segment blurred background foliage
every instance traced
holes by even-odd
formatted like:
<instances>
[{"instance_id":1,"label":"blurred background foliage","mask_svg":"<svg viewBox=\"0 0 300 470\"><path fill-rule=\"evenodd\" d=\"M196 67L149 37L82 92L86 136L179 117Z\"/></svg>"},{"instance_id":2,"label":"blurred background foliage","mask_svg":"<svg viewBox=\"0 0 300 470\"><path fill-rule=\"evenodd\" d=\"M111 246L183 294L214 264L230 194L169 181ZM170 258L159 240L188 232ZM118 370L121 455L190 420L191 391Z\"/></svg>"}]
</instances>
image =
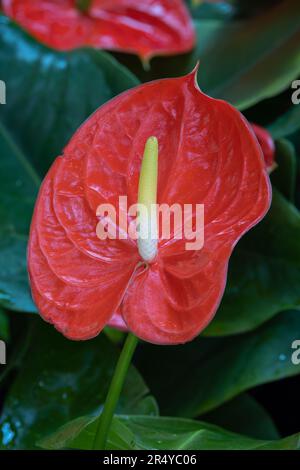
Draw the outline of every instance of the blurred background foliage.
<instances>
[{"instance_id":1,"label":"blurred background foliage","mask_svg":"<svg viewBox=\"0 0 300 470\"><path fill-rule=\"evenodd\" d=\"M200 60L199 84L203 91L215 97L225 99L240 109L248 119L267 127L275 139L277 168L272 175L273 201L268 217L246 235L236 248L230 262L228 284L219 311L210 326L194 342L178 347L163 347L140 343L124 389L110 435L109 447L113 449L229 449L293 449L298 447L300 426L297 416L300 366L291 363L292 341L300 338L300 195L299 172L300 135L300 105L291 104L291 82L300 77L300 6L298 0L236 0L228 2L201 3L187 2L195 23L198 44L190 54L153 59L149 70L144 69L138 58L125 54L109 53L86 48L67 53L56 52L41 45L5 16L0 16L0 78L7 83L7 104L0 107L0 337L7 342L8 364L0 369L0 449L70 448L91 448L97 417L100 413L124 335L109 329L93 340L80 343L68 341L39 319L29 291L26 268L26 247L31 216L39 185L51 163L61 151L76 128L99 106L117 94L141 82L189 73Z\"/></svg>"}]
</instances>

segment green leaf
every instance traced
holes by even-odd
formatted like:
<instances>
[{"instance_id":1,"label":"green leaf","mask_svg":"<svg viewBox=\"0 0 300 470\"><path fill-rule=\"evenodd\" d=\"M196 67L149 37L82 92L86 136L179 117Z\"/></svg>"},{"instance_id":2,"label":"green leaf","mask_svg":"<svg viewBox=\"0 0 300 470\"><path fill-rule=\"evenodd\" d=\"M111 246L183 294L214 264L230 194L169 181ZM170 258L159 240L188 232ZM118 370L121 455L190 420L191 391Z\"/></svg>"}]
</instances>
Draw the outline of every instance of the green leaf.
<instances>
[{"instance_id":1,"label":"green leaf","mask_svg":"<svg viewBox=\"0 0 300 470\"><path fill-rule=\"evenodd\" d=\"M296 434L287 438L276 441L267 441L248 438L244 436L229 432L219 427L202 422L179 418L141 417L133 417L129 416L121 419L121 422L126 425L135 437L135 442L138 448L143 449L176 450L238 450L243 449L247 450L288 449L299 449L300 445L300 434Z\"/></svg>"},{"instance_id":2,"label":"green leaf","mask_svg":"<svg viewBox=\"0 0 300 470\"><path fill-rule=\"evenodd\" d=\"M276 142L276 150L275 161L278 167L272 172L271 177L272 184L290 201L294 203L295 199L296 186L297 172L297 161L295 149L294 145L286 139L281 139Z\"/></svg>"},{"instance_id":3,"label":"green leaf","mask_svg":"<svg viewBox=\"0 0 300 470\"><path fill-rule=\"evenodd\" d=\"M79 448L84 449L92 449L97 423L97 417L83 416L71 421L62 426L56 431L45 438L42 438L36 442L36 445L43 448L52 450L59 449L75 447L77 438L80 439Z\"/></svg>"},{"instance_id":4,"label":"green leaf","mask_svg":"<svg viewBox=\"0 0 300 470\"><path fill-rule=\"evenodd\" d=\"M204 422L178 418L153 417L141 416L120 416L114 419L108 442L107 448L111 450L217 450L253 450L282 449L286 450L299 449L300 445L300 433L280 440L259 440L232 433L221 428ZM83 417L69 423L55 433L39 441L40 446L47 449L54 449L71 448L88 450L92 448L93 439L98 419Z\"/></svg>"},{"instance_id":5,"label":"green leaf","mask_svg":"<svg viewBox=\"0 0 300 470\"><path fill-rule=\"evenodd\" d=\"M10 334L9 322L8 317L5 311L1 309L0 310L0 340L8 341Z\"/></svg>"},{"instance_id":6,"label":"green leaf","mask_svg":"<svg viewBox=\"0 0 300 470\"><path fill-rule=\"evenodd\" d=\"M36 444L39 447L53 450L58 449L68 448L84 450L92 450L99 418L87 416L83 416L69 422L50 435L39 440ZM108 448L112 450L139 450L140 448L136 444L134 435L125 424L123 424L121 420L114 417L112 423L108 440Z\"/></svg>"},{"instance_id":7,"label":"green leaf","mask_svg":"<svg viewBox=\"0 0 300 470\"><path fill-rule=\"evenodd\" d=\"M205 331L204 335L225 335L239 333L251 330L271 318L280 311L300 307L300 215L296 208L283 197L277 190L273 187L273 199L271 208L264 220L247 234L243 238L238 244L230 260L229 267L228 280L223 299L214 319Z\"/></svg>"},{"instance_id":8,"label":"green leaf","mask_svg":"<svg viewBox=\"0 0 300 470\"><path fill-rule=\"evenodd\" d=\"M198 19L229 19L235 14L235 9L233 5L227 2L222 1L215 3L204 1L199 2L197 6L193 0L189 0L187 3L191 14L193 18Z\"/></svg>"},{"instance_id":9,"label":"green leaf","mask_svg":"<svg viewBox=\"0 0 300 470\"><path fill-rule=\"evenodd\" d=\"M280 437L275 425L267 411L250 395L245 393L238 396L210 412L202 416L202 420L217 425L230 431L245 435L259 439L277 439Z\"/></svg>"},{"instance_id":10,"label":"green leaf","mask_svg":"<svg viewBox=\"0 0 300 470\"><path fill-rule=\"evenodd\" d=\"M36 318L36 330L31 340L30 346L23 360L19 373L6 398L0 422L0 448L11 449L32 449L39 438L53 431L68 421L78 416L87 414L92 415L98 414L102 409L119 353L103 334L93 340L82 342L73 342L66 339L53 328ZM136 369L131 366L121 397L118 409L118 413L157 414L157 406L154 398L149 395L149 391Z\"/></svg>"},{"instance_id":11,"label":"green leaf","mask_svg":"<svg viewBox=\"0 0 300 470\"><path fill-rule=\"evenodd\" d=\"M54 51L38 43L11 22L5 16L0 16L0 78L6 82L7 96L7 104L0 107L0 118L3 123L28 159L33 163L39 174L44 175L55 157L59 155L74 132L93 111L111 98L129 88L138 84L137 80L128 70L113 59L111 55L95 49L81 49L66 53Z\"/></svg>"},{"instance_id":12,"label":"green leaf","mask_svg":"<svg viewBox=\"0 0 300 470\"><path fill-rule=\"evenodd\" d=\"M8 383L12 376L12 373L16 372L20 367L27 351L28 350L31 338L32 330L30 323L28 321L28 316L23 317L18 316L18 322L19 323L15 324L12 312L10 312L9 316L11 327L12 334L9 340L9 347L7 365L5 366L0 374L0 386L3 387ZM1 448L1 442L0 444L0 450Z\"/></svg>"},{"instance_id":13,"label":"green leaf","mask_svg":"<svg viewBox=\"0 0 300 470\"><path fill-rule=\"evenodd\" d=\"M295 133L296 131L300 129L300 105L292 105L288 110L288 111L281 116L274 122L269 125L268 128L274 139L277 139L288 136Z\"/></svg>"},{"instance_id":14,"label":"green leaf","mask_svg":"<svg viewBox=\"0 0 300 470\"><path fill-rule=\"evenodd\" d=\"M1 219L0 232L0 304L7 308L28 312L37 311L30 296L26 264L26 251L29 227L32 211L38 188L38 178L32 167L4 129L0 123L0 184L1 188L0 199L0 215Z\"/></svg>"},{"instance_id":15,"label":"green leaf","mask_svg":"<svg viewBox=\"0 0 300 470\"><path fill-rule=\"evenodd\" d=\"M131 66L139 77L144 81L163 77L178 76L191 72L198 60L200 60L199 83L204 92L214 97L225 99L240 109L246 109L262 100L276 95L290 86L291 82L300 74L300 17L295 13L299 7L298 0L283 0L277 5L266 9L262 14L240 21L196 20L197 43L193 52L184 56L167 58L157 58L152 60L150 72L146 73L135 59L118 55L118 59Z\"/></svg>"},{"instance_id":16,"label":"green leaf","mask_svg":"<svg viewBox=\"0 0 300 470\"><path fill-rule=\"evenodd\" d=\"M246 0L228 0L233 3L236 8L238 15L244 17L248 17L254 15L256 15L268 9L278 2L278 0L250 0L252 1Z\"/></svg>"},{"instance_id":17,"label":"green leaf","mask_svg":"<svg viewBox=\"0 0 300 470\"><path fill-rule=\"evenodd\" d=\"M74 131L96 108L117 94L137 84L137 80L129 72L106 53L94 50L79 50L68 53L55 52L37 43L6 18L0 15L0 78L6 82L7 92L7 104L0 106L0 183L1 187L0 204L1 225L0 230L0 304L11 309L32 312L36 310L29 293L26 266L26 249L29 226L34 202L40 182L39 174L43 175L55 157L62 153L63 148Z\"/></svg>"},{"instance_id":18,"label":"green leaf","mask_svg":"<svg viewBox=\"0 0 300 470\"><path fill-rule=\"evenodd\" d=\"M67 423L51 434L37 441L36 446L51 450L69 448L84 450L92 450L99 418L88 416L82 416ZM123 424L120 420L114 417L112 423L109 436L109 449L126 450L138 449L135 443L134 435L127 426Z\"/></svg>"},{"instance_id":19,"label":"green leaf","mask_svg":"<svg viewBox=\"0 0 300 470\"><path fill-rule=\"evenodd\" d=\"M291 360L292 351L291 346L293 341L299 337L300 329L300 311L289 311L281 314L252 332L231 337L217 338L206 338L200 337L188 344L170 348L154 346L144 344L140 350L137 359L138 367L158 401L162 414L190 417L194 417L207 412L226 402L242 392L255 386L283 378L295 375L300 373L300 365L294 365Z\"/></svg>"},{"instance_id":20,"label":"green leaf","mask_svg":"<svg viewBox=\"0 0 300 470\"><path fill-rule=\"evenodd\" d=\"M218 33L210 47L206 49L206 55L201 56L203 71L202 86L209 94L227 100L240 109L246 109L264 99L274 96L290 86L291 81L300 74L300 53L298 45L300 38L300 17L294 14L298 5L297 0L286 0L272 8L266 9L265 13L246 21L235 24L226 24ZM197 27L199 42L201 42L201 22ZM212 62L216 65L212 71ZM209 73L203 72L209 70Z\"/></svg>"}]
</instances>

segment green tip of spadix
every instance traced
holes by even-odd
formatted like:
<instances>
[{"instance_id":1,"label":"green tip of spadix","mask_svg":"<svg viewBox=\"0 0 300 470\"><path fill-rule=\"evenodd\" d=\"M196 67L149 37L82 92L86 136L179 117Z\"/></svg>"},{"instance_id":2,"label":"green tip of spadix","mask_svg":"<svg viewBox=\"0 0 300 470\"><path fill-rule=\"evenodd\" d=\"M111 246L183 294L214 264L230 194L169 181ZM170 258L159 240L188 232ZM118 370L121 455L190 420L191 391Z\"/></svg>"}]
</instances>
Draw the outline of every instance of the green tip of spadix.
<instances>
[{"instance_id":1,"label":"green tip of spadix","mask_svg":"<svg viewBox=\"0 0 300 470\"><path fill-rule=\"evenodd\" d=\"M154 136L152 136L147 139L145 146L141 167L139 180L138 195L138 203L143 204L148 207L152 204L156 204L157 192L158 164L158 139Z\"/></svg>"}]
</instances>

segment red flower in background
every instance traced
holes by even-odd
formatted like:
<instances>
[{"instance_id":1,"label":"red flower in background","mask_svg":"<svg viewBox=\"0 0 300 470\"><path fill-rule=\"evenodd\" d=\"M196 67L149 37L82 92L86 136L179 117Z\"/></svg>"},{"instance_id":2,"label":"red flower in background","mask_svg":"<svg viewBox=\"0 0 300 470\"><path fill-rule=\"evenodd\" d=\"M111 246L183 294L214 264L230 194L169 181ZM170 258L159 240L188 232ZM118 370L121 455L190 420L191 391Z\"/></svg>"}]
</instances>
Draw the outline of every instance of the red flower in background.
<instances>
[{"instance_id":1,"label":"red flower in background","mask_svg":"<svg viewBox=\"0 0 300 470\"><path fill-rule=\"evenodd\" d=\"M264 128L256 124L252 123L251 125L253 130L262 149L266 166L269 173L276 168L275 157L275 144L273 139L270 133Z\"/></svg>"},{"instance_id":2,"label":"red flower in background","mask_svg":"<svg viewBox=\"0 0 300 470\"><path fill-rule=\"evenodd\" d=\"M238 239L264 216L270 204L270 186L260 148L248 124L239 112L225 102L213 99L202 93L196 85L195 72L182 78L155 81L127 91L98 109L77 131L65 149L63 156L56 159L41 187L32 222L28 258L32 293L41 315L70 339L86 339L97 335L107 323L127 328L142 339L159 344L183 343L192 339L211 321L220 302L226 283L228 260ZM185 251L185 239L176 239L173 234L169 240L159 239L157 254L153 262L142 265L136 242L130 239L100 240L96 235L97 218L96 211L100 204L109 203L117 207L119 195L127 195L129 204L136 203L141 162L146 140L153 135L157 137L159 145L159 160L157 203L178 204L204 203L205 207L205 246L199 251Z\"/></svg>"},{"instance_id":3,"label":"red flower in background","mask_svg":"<svg viewBox=\"0 0 300 470\"><path fill-rule=\"evenodd\" d=\"M76 6L76 0L2 0L3 9L6 14L15 20L41 42L56 49L67 50L83 46L91 46L109 50L115 50L137 54L145 61L156 55L163 55L183 53L192 49L195 42L195 36L191 20L183 1L177 0L93 0L87 12L83 13Z\"/></svg>"}]
</instances>

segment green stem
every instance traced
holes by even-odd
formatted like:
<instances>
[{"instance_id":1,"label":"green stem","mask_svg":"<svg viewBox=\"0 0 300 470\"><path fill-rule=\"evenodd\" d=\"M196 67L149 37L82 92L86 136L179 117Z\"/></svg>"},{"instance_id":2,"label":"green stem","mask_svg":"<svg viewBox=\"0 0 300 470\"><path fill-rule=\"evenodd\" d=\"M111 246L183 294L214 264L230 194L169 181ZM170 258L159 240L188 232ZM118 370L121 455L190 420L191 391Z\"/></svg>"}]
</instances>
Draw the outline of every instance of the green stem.
<instances>
[{"instance_id":1,"label":"green stem","mask_svg":"<svg viewBox=\"0 0 300 470\"><path fill-rule=\"evenodd\" d=\"M91 6L92 0L76 0L76 8L83 13L87 13L89 10Z\"/></svg>"},{"instance_id":2,"label":"green stem","mask_svg":"<svg viewBox=\"0 0 300 470\"><path fill-rule=\"evenodd\" d=\"M103 410L99 420L95 436L93 448L99 450L105 450L108 435L113 417L123 386L130 363L136 347L138 343L138 338L133 335L134 334L129 333L125 342L116 367L109 389Z\"/></svg>"}]
</instances>

